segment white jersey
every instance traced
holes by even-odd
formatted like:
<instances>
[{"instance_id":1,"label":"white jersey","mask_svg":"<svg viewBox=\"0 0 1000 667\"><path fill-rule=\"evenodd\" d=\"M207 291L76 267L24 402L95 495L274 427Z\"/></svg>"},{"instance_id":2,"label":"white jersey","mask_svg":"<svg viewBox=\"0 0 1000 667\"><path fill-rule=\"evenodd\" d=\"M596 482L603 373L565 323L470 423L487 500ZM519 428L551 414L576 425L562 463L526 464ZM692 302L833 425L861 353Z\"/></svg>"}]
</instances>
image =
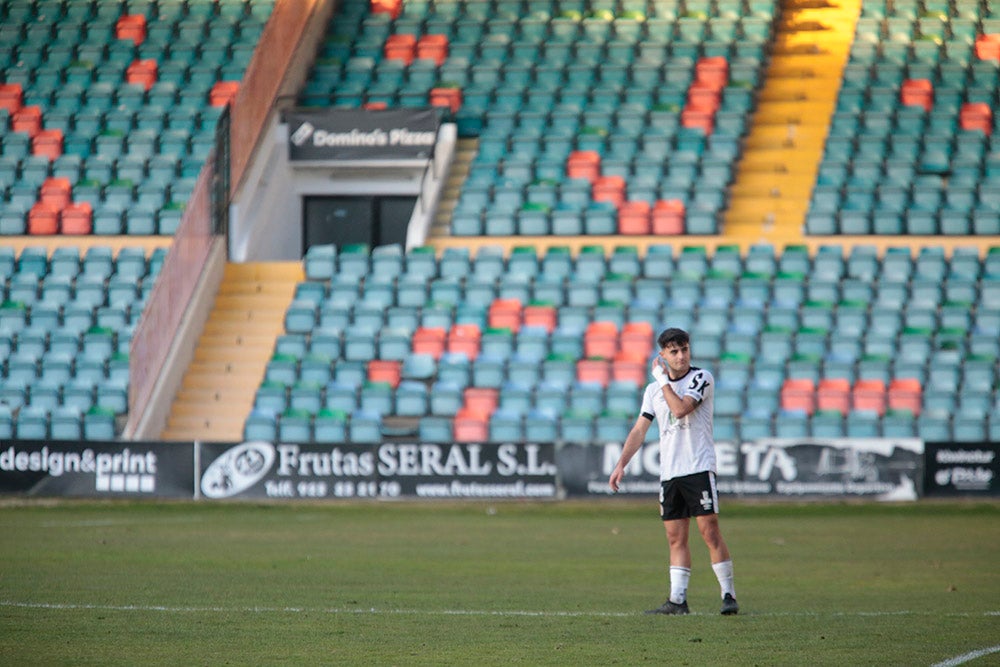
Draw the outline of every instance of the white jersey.
<instances>
[{"instance_id":1,"label":"white jersey","mask_svg":"<svg viewBox=\"0 0 1000 667\"><path fill-rule=\"evenodd\" d=\"M643 397L641 411L644 416L656 419L660 435L660 477L662 481L705 471L716 472L716 462L713 433L714 391L714 379L710 371L692 367L686 375L669 383L676 394L680 397L690 396L700 403L691 413L678 420L674 418L658 383L654 382L647 385Z\"/></svg>"}]
</instances>

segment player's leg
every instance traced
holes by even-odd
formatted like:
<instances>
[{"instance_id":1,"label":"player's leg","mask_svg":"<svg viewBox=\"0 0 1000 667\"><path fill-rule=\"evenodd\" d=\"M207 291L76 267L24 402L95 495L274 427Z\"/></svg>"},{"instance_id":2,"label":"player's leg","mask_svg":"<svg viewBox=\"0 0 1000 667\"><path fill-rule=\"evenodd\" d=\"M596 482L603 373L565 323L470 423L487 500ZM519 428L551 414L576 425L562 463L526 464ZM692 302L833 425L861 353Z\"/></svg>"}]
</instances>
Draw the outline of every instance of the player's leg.
<instances>
[{"instance_id":1,"label":"player's leg","mask_svg":"<svg viewBox=\"0 0 1000 667\"><path fill-rule=\"evenodd\" d=\"M709 551L712 566L720 585L720 590L723 601L721 613L727 615L736 614L739 608L735 594L733 565L728 547L722 535L718 518L718 500L712 473L706 473L704 483L707 487L700 490L701 497L710 499L710 503L706 502L702 503L699 509L700 513L696 517L698 528Z\"/></svg>"},{"instance_id":2,"label":"player's leg","mask_svg":"<svg viewBox=\"0 0 1000 667\"><path fill-rule=\"evenodd\" d=\"M689 542L690 512L683 497L670 480L661 485L660 508L669 548L670 595L667 601L657 609L651 610L646 613L671 614L689 614L686 599L686 593L690 577L691 557Z\"/></svg>"}]
</instances>

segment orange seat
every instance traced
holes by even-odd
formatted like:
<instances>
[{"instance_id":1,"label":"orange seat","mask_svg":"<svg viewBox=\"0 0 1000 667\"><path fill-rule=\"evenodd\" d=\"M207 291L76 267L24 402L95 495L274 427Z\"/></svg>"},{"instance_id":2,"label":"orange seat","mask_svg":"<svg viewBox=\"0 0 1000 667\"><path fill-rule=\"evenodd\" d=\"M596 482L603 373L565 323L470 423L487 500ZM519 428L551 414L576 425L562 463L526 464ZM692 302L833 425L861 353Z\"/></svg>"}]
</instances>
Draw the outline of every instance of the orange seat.
<instances>
[{"instance_id":1,"label":"orange seat","mask_svg":"<svg viewBox=\"0 0 1000 667\"><path fill-rule=\"evenodd\" d=\"M11 114L11 130L15 132L20 132L27 133L30 137L34 137L42 128L42 112L39 106L33 105L20 108Z\"/></svg>"},{"instance_id":2,"label":"orange seat","mask_svg":"<svg viewBox=\"0 0 1000 667\"><path fill-rule=\"evenodd\" d=\"M610 359L614 358L619 348L619 334L617 326L614 322L600 321L588 323L584 335L584 356L588 358L599 357Z\"/></svg>"},{"instance_id":3,"label":"orange seat","mask_svg":"<svg viewBox=\"0 0 1000 667\"><path fill-rule=\"evenodd\" d=\"M448 88L441 87L437 88L432 88L429 93L429 102L432 107L444 107L449 109L451 113L455 113L461 108L463 99L462 92L459 88Z\"/></svg>"},{"instance_id":4,"label":"orange seat","mask_svg":"<svg viewBox=\"0 0 1000 667\"><path fill-rule=\"evenodd\" d=\"M885 413L887 398L887 389L883 380L874 378L858 379L852 389L852 410L859 410L872 411L881 415Z\"/></svg>"},{"instance_id":5,"label":"orange seat","mask_svg":"<svg viewBox=\"0 0 1000 667\"><path fill-rule=\"evenodd\" d=\"M991 108L984 102L964 103L960 110L959 121L960 127L964 130L980 130L986 135L990 135L992 131L993 121Z\"/></svg>"},{"instance_id":6,"label":"orange seat","mask_svg":"<svg viewBox=\"0 0 1000 667\"><path fill-rule=\"evenodd\" d=\"M597 151L587 150L577 150L570 153L567 159L566 168L566 174L568 178L578 178L585 179L593 183L600 175L601 156Z\"/></svg>"},{"instance_id":7,"label":"orange seat","mask_svg":"<svg viewBox=\"0 0 1000 667\"><path fill-rule=\"evenodd\" d=\"M412 63L415 57L416 35L407 33L389 35L386 39L383 49L383 54L386 59L399 60L408 65Z\"/></svg>"},{"instance_id":8,"label":"orange seat","mask_svg":"<svg viewBox=\"0 0 1000 667\"><path fill-rule=\"evenodd\" d=\"M846 378L822 378L817 386L816 407L820 410L834 410L844 415L850 410L851 398L851 384Z\"/></svg>"},{"instance_id":9,"label":"orange seat","mask_svg":"<svg viewBox=\"0 0 1000 667\"><path fill-rule=\"evenodd\" d=\"M916 415L920 414L922 406L922 386L917 378L895 378L890 381L887 391L887 404L890 409L906 409Z\"/></svg>"},{"instance_id":10,"label":"orange seat","mask_svg":"<svg viewBox=\"0 0 1000 667\"><path fill-rule=\"evenodd\" d=\"M648 382L649 370L647 363L647 355L634 352L623 348L616 355L612 362L611 373L612 380L630 382L638 386L643 386Z\"/></svg>"},{"instance_id":11,"label":"orange seat","mask_svg":"<svg viewBox=\"0 0 1000 667\"><path fill-rule=\"evenodd\" d=\"M398 19L402 11L402 0L371 0L370 5L370 10L372 14L377 14L382 13L389 14L392 19Z\"/></svg>"},{"instance_id":12,"label":"orange seat","mask_svg":"<svg viewBox=\"0 0 1000 667\"><path fill-rule=\"evenodd\" d=\"M652 234L657 235L675 235L684 233L685 206L683 201L677 199L657 200L652 209L651 220Z\"/></svg>"},{"instance_id":13,"label":"orange seat","mask_svg":"<svg viewBox=\"0 0 1000 667\"><path fill-rule=\"evenodd\" d=\"M212 86L209 96L209 104L213 107L220 107L225 106L234 100L239 90L239 82L235 81L219 81Z\"/></svg>"},{"instance_id":14,"label":"orange seat","mask_svg":"<svg viewBox=\"0 0 1000 667\"><path fill-rule=\"evenodd\" d=\"M488 326L492 328L507 328L516 333L522 324L522 307L521 302L517 299L509 298L511 299L495 299L490 305L487 316Z\"/></svg>"},{"instance_id":15,"label":"orange seat","mask_svg":"<svg viewBox=\"0 0 1000 667\"><path fill-rule=\"evenodd\" d=\"M141 14L126 14L119 17L115 26L115 37L119 40L131 40L134 44L139 45L145 41L147 34L147 24L145 15Z\"/></svg>"},{"instance_id":16,"label":"orange seat","mask_svg":"<svg viewBox=\"0 0 1000 667\"><path fill-rule=\"evenodd\" d=\"M603 387L607 387L611 379L611 360L604 358L588 358L577 361L576 378L578 382L599 384Z\"/></svg>"},{"instance_id":17,"label":"orange seat","mask_svg":"<svg viewBox=\"0 0 1000 667\"><path fill-rule=\"evenodd\" d=\"M372 101L370 102L365 102L361 107L368 110L383 110L388 108L388 104L384 101Z\"/></svg>"},{"instance_id":18,"label":"orange seat","mask_svg":"<svg viewBox=\"0 0 1000 667\"><path fill-rule=\"evenodd\" d=\"M445 349L447 333L444 328L438 327L419 327L413 334L411 345L411 352L418 354L428 354L439 360Z\"/></svg>"},{"instance_id":19,"label":"orange seat","mask_svg":"<svg viewBox=\"0 0 1000 667\"><path fill-rule=\"evenodd\" d=\"M480 351L482 332L477 324L469 323L460 323L454 325L448 333L447 342L447 348L448 352L459 353L464 355L471 360L476 358Z\"/></svg>"},{"instance_id":20,"label":"orange seat","mask_svg":"<svg viewBox=\"0 0 1000 667\"><path fill-rule=\"evenodd\" d=\"M148 91L155 84L158 79L158 63L156 59L145 59L132 62L126 69L126 81L128 84L141 86Z\"/></svg>"},{"instance_id":21,"label":"orange seat","mask_svg":"<svg viewBox=\"0 0 1000 667\"><path fill-rule=\"evenodd\" d=\"M60 217L60 229L62 234L67 235L87 235L91 234L93 229L92 222L92 207L90 203L85 201L69 203L62 211Z\"/></svg>"},{"instance_id":22,"label":"orange seat","mask_svg":"<svg viewBox=\"0 0 1000 667\"><path fill-rule=\"evenodd\" d=\"M711 111L697 108L684 108L681 113L681 125L686 128L691 129L701 129L706 136L711 134L714 130L714 110Z\"/></svg>"},{"instance_id":23,"label":"orange seat","mask_svg":"<svg viewBox=\"0 0 1000 667\"><path fill-rule=\"evenodd\" d=\"M933 85L931 81L927 79L908 79L903 82L900 91L900 103L906 106L919 106L928 111L932 110L934 95Z\"/></svg>"},{"instance_id":24,"label":"orange seat","mask_svg":"<svg viewBox=\"0 0 1000 667\"><path fill-rule=\"evenodd\" d=\"M499 389L490 387L466 387L463 392L463 408L488 417L496 410L499 400Z\"/></svg>"},{"instance_id":25,"label":"orange seat","mask_svg":"<svg viewBox=\"0 0 1000 667\"><path fill-rule=\"evenodd\" d=\"M814 381L810 378L786 378L780 392L780 401L782 410L801 411L811 414L816 410L816 387Z\"/></svg>"},{"instance_id":26,"label":"orange seat","mask_svg":"<svg viewBox=\"0 0 1000 667\"><path fill-rule=\"evenodd\" d=\"M729 79L729 62L724 56L700 57L695 66L695 82L713 87L718 91L725 87Z\"/></svg>"},{"instance_id":27,"label":"orange seat","mask_svg":"<svg viewBox=\"0 0 1000 667\"><path fill-rule=\"evenodd\" d=\"M19 110L23 105L23 89L20 83L5 83L0 85L0 107L8 110L12 114Z\"/></svg>"},{"instance_id":28,"label":"orange seat","mask_svg":"<svg viewBox=\"0 0 1000 667\"><path fill-rule=\"evenodd\" d=\"M704 111L713 114L717 111L721 103L721 96L720 89L708 84L695 82L689 87L686 100L685 109Z\"/></svg>"},{"instance_id":29,"label":"orange seat","mask_svg":"<svg viewBox=\"0 0 1000 667\"><path fill-rule=\"evenodd\" d=\"M48 177L42 183L39 194L39 201L51 205L59 211L65 208L71 202L71 184L68 178L64 177Z\"/></svg>"},{"instance_id":30,"label":"orange seat","mask_svg":"<svg viewBox=\"0 0 1000 667\"><path fill-rule=\"evenodd\" d=\"M417 42L415 48L415 54L418 59L433 60L439 67L448 58L449 52L449 42L447 36L442 34L428 34L421 37Z\"/></svg>"},{"instance_id":31,"label":"orange seat","mask_svg":"<svg viewBox=\"0 0 1000 667\"><path fill-rule=\"evenodd\" d=\"M54 205L43 202L37 202L30 210L28 216L28 233L32 235L53 235L58 233L59 215L59 210Z\"/></svg>"},{"instance_id":32,"label":"orange seat","mask_svg":"<svg viewBox=\"0 0 1000 667\"><path fill-rule=\"evenodd\" d=\"M480 443L489 441L489 417L479 412L462 407L455 415L453 423L453 437L456 442L467 443Z\"/></svg>"},{"instance_id":33,"label":"orange seat","mask_svg":"<svg viewBox=\"0 0 1000 667\"><path fill-rule=\"evenodd\" d=\"M637 201L626 201L619 206L618 217L618 233L625 235L649 235L651 227L651 207L648 201L639 200Z\"/></svg>"},{"instance_id":34,"label":"orange seat","mask_svg":"<svg viewBox=\"0 0 1000 667\"><path fill-rule=\"evenodd\" d=\"M42 156L55 160L63 154L64 142L64 137L62 129L42 129L34 135L31 140L31 151L33 155Z\"/></svg>"},{"instance_id":35,"label":"orange seat","mask_svg":"<svg viewBox=\"0 0 1000 667\"><path fill-rule=\"evenodd\" d=\"M383 360L375 359L368 362L367 375L368 382L389 383L395 390L400 383L401 377L401 362L397 360Z\"/></svg>"},{"instance_id":36,"label":"orange seat","mask_svg":"<svg viewBox=\"0 0 1000 667\"><path fill-rule=\"evenodd\" d=\"M624 178L619 175L611 175L607 176L599 176L592 181L592 191L591 196L594 201L605 201L613 203L616 207L621 206L625 199L626 186Z\"/></svg>"},{"instance_id":37,"label":"orange seat","mask_svg":"<svg viewBox=\"0 0 1000 667\"><path fill-rule=\"evenodd\" d=\"M976 57L981 60L1000 60L1000 35L996 34L984 34L977 37L975 44L975 49Z\"/></svg>"},{"instance_id":38,"label":"orange seat","mask_svg":"<svg viewBox=\"0 0 1000 667\"><path fill-rule=\"evenodd\" d=\"M556 328L558 321L558 310L553 306L549 305L529 304L523 308L523 326L532 326L543 327L550 333Z\"/></svg>"},{"instance_id":39,"label":"orange seat","mask_svg":"<svg viewBox=\"0 0 1000 667\"><path fill-rule=\"evenodd\" d=\"M648 322L644 321L631 321L624 323L620 333L620 345L623 350L635 352L636 355L641 355L644 361L652 352L654 345L654 333L652 325Z\"/></svg>"}]
</instances>

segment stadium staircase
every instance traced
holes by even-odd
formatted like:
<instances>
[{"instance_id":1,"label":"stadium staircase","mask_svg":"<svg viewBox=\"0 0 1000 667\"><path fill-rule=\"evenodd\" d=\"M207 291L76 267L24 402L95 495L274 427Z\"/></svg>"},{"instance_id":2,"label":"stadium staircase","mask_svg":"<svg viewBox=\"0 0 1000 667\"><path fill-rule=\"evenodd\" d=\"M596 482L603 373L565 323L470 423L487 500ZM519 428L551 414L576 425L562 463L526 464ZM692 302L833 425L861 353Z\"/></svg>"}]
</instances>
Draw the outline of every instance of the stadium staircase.
<instances>
[{"instance_id":1,"label":"stadium staircase","mask_svg":"<svg viewBox=\"0 0 1000 667\"><path fill-rule=\"evenodd\" d=\"M228 263L210 317L203 330L192 362L186 372L181 388L176 396L161 440L199 440L234 441L242 438L245 419L252 406L256 389L260 386L266 364L271 357L276 338L284 330L284 317L295 291L296 284L304 279L301 262Z\"/></svg>"},{"instance_id":2,"label":"stadium staircase","mask_svg":"<svg viewBox=\"0 0 1000 667\"><path fill-rule=\"evenodd\" d=\"M777 26L771 62L759 97L758 108L744 146L744 151L731 191L731 204L725 215L724 235L734 241L789 243L801 238L806 214L840 87L860 10L859 0L830 3L825 0L787 0L782 7L782 19Z\"/></svg>"}]
</instances>

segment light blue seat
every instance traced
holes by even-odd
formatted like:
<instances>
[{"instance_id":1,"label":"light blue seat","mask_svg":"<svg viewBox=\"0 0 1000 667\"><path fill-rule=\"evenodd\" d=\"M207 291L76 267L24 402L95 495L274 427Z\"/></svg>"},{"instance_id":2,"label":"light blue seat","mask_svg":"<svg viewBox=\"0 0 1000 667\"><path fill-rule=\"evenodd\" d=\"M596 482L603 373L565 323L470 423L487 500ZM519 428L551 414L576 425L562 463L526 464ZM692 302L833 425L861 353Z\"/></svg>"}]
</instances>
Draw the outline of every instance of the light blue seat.
<instances>
[{"instance_id":1,"label":"light blue seat","mask_svg":"<svg viewBox=\"0 0 1000 667\"><path fill-rule=\"evenodd\" d=\"M83 416L83 436L85 440L97 440L112 441L116 439L115 412L112 410L95 405L90 408Z\"/></svg>"},{"instance_id":2,"label":"light blue seat","mask_svg":"<svg viewBox=\"0 0 1000 667\"><path fill-rule=\"evenodd\" d=\"M401 416L423 416L429 412L429 398L428 387L426 383L410 380L403 380L396 389L395 412Z\"/></svg>"},{"instance_id":3,"label":"light blue seat","mask_svg":"<svg viewBox=\"0 0 1000 667\"><path fill-rule=\"evenodd\" d=\"M463 392L464 386L450 381L439 380L431 386L429 397L429 410L431 415L453 417L461 408L464 401Z\"/></svg>"},{"instance_id":4,"label":"light blue seat","mask_svg":"<svg viewBox=\"0 0 1000 667\"><path fill-rule=\"evenodd\" d=\"M382 415L376 412L361 409L353 413L350 418L349 429L349 441L356 443L379 444L382 440Z\"/></svg>"},{"instance_id":5,"label":"light blue seat","mask_svg":"<svg viewBox=\"0 0 1000 667\"><path fill-rule=\"evenodd\" d=\"M420 441L426 443L452 443L454 439L453 436L453 418L449 416L437 415L425 415L420 418L418 428L418 433Z\"/></svg>"}]
</instances>

